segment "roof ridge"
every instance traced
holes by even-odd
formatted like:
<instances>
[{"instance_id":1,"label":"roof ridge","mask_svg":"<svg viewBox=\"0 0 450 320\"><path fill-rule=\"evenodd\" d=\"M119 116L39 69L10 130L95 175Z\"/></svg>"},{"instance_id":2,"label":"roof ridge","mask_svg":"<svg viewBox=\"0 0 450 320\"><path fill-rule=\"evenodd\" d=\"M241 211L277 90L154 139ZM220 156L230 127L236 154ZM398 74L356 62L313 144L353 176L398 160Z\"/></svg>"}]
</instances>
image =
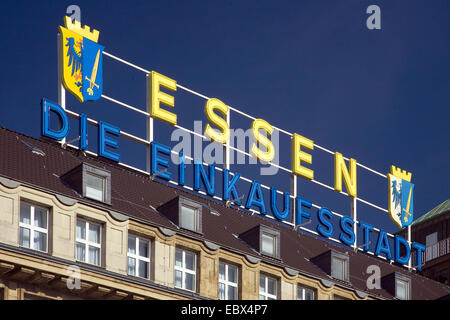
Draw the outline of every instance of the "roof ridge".
<instances>
[{"instance_id":1,"label":"roof ridge","mask_svg":"<svg viewBox=\"0 0 450 320\"><path fill-rule=\"evenodd\" d=\"M426 221L432 218L440 215L447 212L448 211L450 211L450 199L447 199L430 210L415 221L414 221L413 225L416 225ZM447 206L448 204L448 210L444 210Z\"/></svg>"}]
</instances>

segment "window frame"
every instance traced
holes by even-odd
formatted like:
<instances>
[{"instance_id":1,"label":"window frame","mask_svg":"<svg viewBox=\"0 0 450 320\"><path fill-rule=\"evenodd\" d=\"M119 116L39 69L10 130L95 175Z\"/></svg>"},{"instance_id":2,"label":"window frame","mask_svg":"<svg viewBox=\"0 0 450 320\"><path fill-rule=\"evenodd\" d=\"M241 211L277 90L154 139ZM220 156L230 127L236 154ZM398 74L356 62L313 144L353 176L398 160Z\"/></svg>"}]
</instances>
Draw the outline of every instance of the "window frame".
<instances>
[{"instance_id":1,"label":"window frame","mask_svg":"<svg viewBox=\"0 0 450 320\"><path fill-rule=\"evenodd\" d=\"M306 293L305 295L306 291L310 291L312 293L313 299L307 299L309 300L316 300L317 298L317 290L311 287L303 285L304 284L297 284L297 300L301 300L308 301L305 299ZM301 299L299 299L299 291L300 289L302 293L301 295Z\"/></svg>"},{"instance_id":2,"label":"window frame","mask_svg":"<svg viewBox=\"0 0 450 320\"><path fill-rule=\"evenodd\" d=\"M86 180L84 184L85 196L87 198L99 201L101 202L105 202L106 194L106 177L90 172L86 172L84 177ZM87 177L89 176L100 179L102 184L101 197L101 199L96 198L93 196L89 196L88 193L88 188ZM92 187L90 188L93 189L98 190Z\"/></svg>"},{"instance_id":3,"label":"window frame","mask_svg":"<svg viewBox=\"0 0 450 320\"><path fill-rule=\"evenodd\" d=\"M179 197L178 202L178 223L179 227L184 229L187 230L198 233L202 233L202 204L198 203L182 197ZM195 227L195 230L188 228L187 227L182 225L182 219L183 207L186 207L195 211L195 219L194 223Z\"/></svg>"},{"instance_id":4,"label":"window frame","mask_svg":"<svg viewBox=\"0 0 450 320\"><path fill-rule=\"evenodd\" d=\"M261 254L275 258L280 258L280 231L275 229L273 229L263 225L260 225L259 230L259 250ZM267 252L263 252L262 248L263 240L263 235L269 236L269 237L273 238L273 246L274 251L273 254L271 254Z\"/></svg>"},{"instance_id":5,"label":"window frame","mask_svg":"<svg viewBox=\"0 0 450 320\"><path fill-rule=\"evenodd\" d=\"M332 250L331 252L330 269L330 276L334 278L335 279L347 282L349 282L349 256L343 253ZM341 272L342 277L336 277L336 272L334 268L333 268L335 260L342 262L342 274Z\"/></svg>"},{"instance_id":6,"label":"window frame","mask_svg":"<svg viewBox=\"0 0 450 320\"><path fill-rule=\"evenodd\" d=\"M197 288L197 263L198 256L197 258L197 253L193 251L176 247L178 248L175 248L174 271L174 287L177 288L188 291L192 292L196 292ZM186 288L185 277L184 278L185 272L194 276L193 281L193 289L191 290ZM191 253L194 257L193 266L193 270L186 268L186 253ZM177 266L176 263L176 253L177 251L181 251L182 255L181 266ZM175 282L176 275L176 271L180 271L181 273L181 287L176 286L176 280Z\"/></svg>"},{"instance_id":7,"label":"window frame","mask_svg":"<svg viewBox=\"0 0 450 320\"><path fill-rule=\"evenodd\" d=\"M229 263L225 261L219 261L219 265L218 294L218 299L221 300L231 300L229 299L228 298L228 290L231 288L229 287L236 288L236 296L234 300L238 300L239 298L239 267L236 265ZM228 277L228 273L229 267L234 268L235 268L236 272L236 282L233 282L229 281ZM224 295L224 299L220 299L220 284L222 284L225 286ZM225 269L224 270L225 274L224 275L224 279L220 279L220 265L224 265Z\"/></svg>"},{"instance_id":8,"label":"window frame","mask_svg":"<svg viewBox=\"0 0 450 320\"><path fill-rule=\"evenodd\" d=\"M181 203L183 204L180 204L179 222L180 220L179 226L184 229L190 230L196 232L199 230L200 212L199 213L200 209L199 208L188 205L189 204ZM192 229L182 223L184 219L183 218L183 214L186 214L186 212L183 212L183 208L193 210L194 212L193 217L194 215L194 222L193 220L194 229Z\"/></svg>"},{"instance_id":9,"label":"window frame","mask_svg":"<svg viewBox=\"0 0 450 320\"><path fill-rule=\"evenodd\" d=\"M39 205L34 204L30 202L24 200L20 200L19 207L19 246L25 248L46 253L49 253L49 230L50 208ZM42 209L46 211L46 229L39 227L34 226L34 216L36 207ZM40 250L34 248L34 232L40 232L46 234L46 250ZM23 203L24 203L30 206L30 224L27 224L21 221L21 209ZM22 241L20 234L20 228L28 229L30 233L30 246L28 247L22 245Z\"/></svg>"},{"instance_id":10,"label":"window frame","mask_svg":"<svg viewBox=\"0 0 450 320\"><path fill-rule=\"evenodd\" d=\"M272 298L272 300L278 300L278 296L279 292L278 286L279 280L274 276L269 275L264 273L260 273L259 282L259 297L258 295L259 300L271 300L268 298ZM274 280L275 282L275 295L268 293L268 282L269 278ZM264 292L261 292L261 288L260 285L261 281L261 277L265 277L264 284ZM265 299L261 299L261 296L265 297L263 298Z\"/></svg>"},{"instance_id":11,"label":"window frame","mask_svg":"<svg viewBox=\"0 0 450 320\"><path fill-rule=\"evenodd\" d=\"M128 237L128 243L129 245L130 238L134 238L135 242L135 250L136 254L129 253L129 249L127 244L127 274L131 276L138 277L144 279L150 279L151 271L151 240L149 239L137 236L138 235L129 234ZM139 275L139 261L143 261L147 263L148 263L147 273L147 277L143 277ZM148 257L146 257L140 256L139 249L139 244L142 240L143 241L147 242L148 246L147 253ZM129 273L129 267L128 269L129 263L129 258L135 259L136 263L135 266L135 273L134 275Z\"/></svg>"},{"instance_id":12,"label":"window frame","mask_svg":"<svg viewBox=\"0 0 450 320\"><path fill-rule=\"evenodd\" d=\"M75 229L75 259L76 261L96 266L102 266L103 261L102 257L103 251L102 253L103 229L103 224L98 222L93 222L87 219L80 217L76 217L76 223L75 228L76 228L79 220L85 222L85 233L86 239L82 239L78 238L77 234ZM89 225L95 225L99 226L99 243L91 242L89 239ZM87 260L89 260L89 247L91 246L99 249L99 263L97 264L91 263ZM77 243L82 243L85 247L85 260L83 261L77 259Z\"/></svg>"},{"instance_id":13,"label":"window frame","mask_svg":"<svg viewBox=\"0 0 450 320\"><path fill-rule=\"evenodd\" d=\"M111 203L111 174L110 172L93 166L85 163L82 163L82 189L83 197L97 201L109 204ZM87 191L86 193L87 185L87 176L89 175L96 177L102 178L103 180L102 200L87 196Z\"/></svg>"},{"instance_id":14,"label":"window frame","mask_svg":"<svg viewBox=\"0 0 450 320\"><path fill-rule=\"evenodd\" d=\"M411 279L408 277L404 275L399 273L395 273L395 297L400 300L411 300ZM402 299L398 297L398 282L402 282L406 284L405 299Z\"/></svg>"}]
</instances>

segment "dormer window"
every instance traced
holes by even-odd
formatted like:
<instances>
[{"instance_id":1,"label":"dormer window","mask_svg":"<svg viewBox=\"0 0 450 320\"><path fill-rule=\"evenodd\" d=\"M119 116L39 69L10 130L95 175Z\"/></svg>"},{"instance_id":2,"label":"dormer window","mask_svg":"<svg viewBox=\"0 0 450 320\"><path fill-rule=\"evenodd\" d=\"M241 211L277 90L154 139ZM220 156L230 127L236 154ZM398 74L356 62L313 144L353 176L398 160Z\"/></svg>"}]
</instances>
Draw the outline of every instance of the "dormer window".
<instances>
[{"instance_id":1,"label":"dormer window","mask_svg":"<svg viewBox=\"0 0 450 320\"><path fill-rule=\"evenodd\" d=\"M400 300L411 300L411 278L407 275L397 272L392 273L382 277L381 282L382 288L391 294L391 295Z\"/></svg>"},{"instance_id":2,"label":"dormer window","mask_svg":"<svg viewBox=\"0 0 450 320\"><path fill-rule=\"evenodd\" d=\"M403 279L397 278L396 281L396 297L401 300L409 300L410 298L410 283L409 279Z\"/></svg>"},{"instance_id":3,"label":"dormer window","mask_svg":"<svg viewBox=\"0 0 450 320\"><path fill-rule=\"evenodd\" d=\"M260 228L260 252L263 254L278 258L280 257L280 232L277 230L261 225Z\"/></svg>"},{"instance_id":4,"label":"dormer window","mask_svg":"<svg viewBox=\"0 0 450 320\"><path fill-rule=\"evenodd\" d=\"M170 220L181 228L192 231L198 233L202 233L202 216L203 208L202 204L196 202L186 198L179 196L159 207L158 210L166 216Z\"/></svg>"},{"instance_id":5,"label":"dormer window","mask_svg":"<svg viewBox=\"0 0 450 320\"><path fill-rule=\"evenodd\" d=\"M277 230L264 225L258 225L253 228L241 234L240 237L251 246L262 254L276 258L280 258L280 232Z\"/></svg>"},{"instance_id":6,"label":"dormer window","mask_svg":"<svg viewBox=\"0 0 450 320\"><path fill-rule=\"evenodd\" d=\"M331 268L331 276L334 278L345 281L348 281L348 270L347 272L348 266L348 255L343 258L339 256L333 256L331 262L332 263Z\"/></svg>"},{"instance_id":7,"label":"dormer window","mask_svg":"<svg viewBox=\"0 0 450 320\"><path fill-rule=\"evenodd\" d=\"M332 277L339 280L349 282L349 258L348 254L337 251L333 249L331 249L318 256L311 259L311 261L319 267L325 272Z\"/></svg>"},{"instance_id":8,"label":"dormer window","mask_svg":"<svg viewBox=\"0 0 450 320\"><path fill-rule=\"evenodd\" d=\"M200 232L201 210L201 206L191 206L191 205L184 202L180 204L180 227L183 228L196 232Z\"/></svg>"},{"instance_id":9,"label":"dormer window","mask_svg":"<svg viewBox=\"0 0 450 320\"><path fill-rule=\"evenodd\" d=\"M84 163L83 163L62 176L61 178L75 190L84 197L109 204L111 203L111 175L109 171Z\"/></svg>"}]
</instances>

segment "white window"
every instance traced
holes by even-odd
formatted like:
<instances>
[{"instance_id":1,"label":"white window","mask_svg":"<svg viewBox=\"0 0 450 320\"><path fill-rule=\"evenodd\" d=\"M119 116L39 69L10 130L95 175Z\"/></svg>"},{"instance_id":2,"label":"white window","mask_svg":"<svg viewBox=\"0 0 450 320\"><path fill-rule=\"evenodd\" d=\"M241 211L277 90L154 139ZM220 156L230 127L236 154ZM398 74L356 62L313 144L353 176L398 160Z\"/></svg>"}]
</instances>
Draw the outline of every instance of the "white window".
<instances>
[{"instance_id":1,"label":"white window","mask_svg":"<svg viewBox=\"0 0 450 320\"><path fill-rule=\"evenodd\" d=\"M409 281L401 279L396 279L396 297L401 300L409 300L409 294L410 290L409 289Z\"/></svg>"},{"instance_id":2,"label":"white window","mask_svg":"<svg viewBox=\"0 0 450 320\"><path fill-rule=\"evenodd\" d=\"M85 196L92 199L104 202L105 179L105 178L92 173L86 173L85 178L86 176Z\"/></svg>"},{"instance_id":3,"label":"white window","mask_svg":"<svg viewBox=\"0 0 450 320\"><path fill-rule=\"evenodd\" d=\"M20 230L20 246L40 251L47 252L48 242L48 209L29 204L22 201L20 203L20 220L19 224Z\"/></svg>"},{"instance_id":4,"label":"white window","mask_svg":"<svg viewBox=\"0 0 450 320\"><path fill-rule=\"evenodd\" d=\"M191 291L196 291L196 254L192 252L180 249L177 248L175 252L175 287Z\"/></svg>"},{"instance_id":5,"label":"white window","mask_svg":"<svg viewBox=\"0 0 450 320\"><path fill-rule=\"evenodd\" d=\"M259 296L259 300L276 300L277 298L277 279L261 274L260 275L260 281Z\"/></svg>"},{"instance_id":6,"label":"white window","mask_svg":"<svg viewBox=\"0 0 450 320\"><path fill-rule=\"evenodd\" d=\"M348 281L347 276L347 260L345 259L341 259L336 257L332 257L331 274L332 277L338 279L345 281Z\"/></svg>"},{"instance_id":7,"label":"white window","mask_svg":"<svg viewBox=\"0 0 450 320\"><path fill-rule=\"evenodd\" d=\"M219 267L219 300L238 300L238 267L222 262L220 262Z\"/></svg>"},{"instance_id":8,"label":"white window","mask_svg":"<svg viewBox=\"0 0 450 320\"><path fill-rule=\"evenodd\" d=\"M76 260L87 263L95 265L100 265L101 249L101 225L96 223L89 222L81 219L77 219L76 232Z\"/></svg>"},{"instance_id":9,"label":"white window","mask_svg":"<svg viewBox=\"0 0 450 320\"><path fill-rule=\"evenodd\" d=\"M149 278L150 258L150 250L149 241L135 236L129 235L128 238L128 275L136 276L148 279Z\"/></svg>"},{"instance_id":10,"label":"white window","mask_svg":"<svg viewBox=\"0 0 450 320\"><path fill-rule=\"evenodd\" d=\"M201 208L199 208L191 206L185 204L181 204L180 217L180 227L191 230L196 232L200 232L200 212Z\"/></svg>"},{"instance_id":11,"label":"white window","mask_svg":"<svg viewBox=\"0 0 450 320\"><path fill-rule=\"evenodd\" d=\"M261 254L267 255L271 256L275 258L280 258L280 231L263 225L259 225L259 250Z\"/></svg>"},{"instance_id":12,"label":"white window","mask_svg":"<svg viewBox=\"0 0 450 320\"><path fill-rule=\"evenodd\" d=\"M315 300L315 290L310 288L299 285L298 284L297 300Z\"/></svg>"},{"instance_id":13,"label":"white window","mask_svg":"<svg viewBox=\"0 0 450 320\"><path fill-rule=\"evenodd\" d=\"M266 233L262 233L261 238L261 252L268 255L275 256L276 252L276 237L273 235L271 235Z\"/></svg>"}]
</instances>

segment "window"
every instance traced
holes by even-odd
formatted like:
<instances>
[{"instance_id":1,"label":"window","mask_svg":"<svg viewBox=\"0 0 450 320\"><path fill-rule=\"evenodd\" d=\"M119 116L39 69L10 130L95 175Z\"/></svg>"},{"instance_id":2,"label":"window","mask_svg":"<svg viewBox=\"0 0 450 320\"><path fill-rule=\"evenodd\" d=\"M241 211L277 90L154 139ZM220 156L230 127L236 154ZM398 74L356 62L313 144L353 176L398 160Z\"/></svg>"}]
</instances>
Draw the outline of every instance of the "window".
<instances>
[{"instance_id":1,"label":"window","mask_svg":"<svg viewBox=\"0 0 450 320\"><path fill-rule=\"evenodd\" d=\"M274 278L263 274L260 274L260 281L259 296L259 300L276 300L277 298L277 279Z\"/></svg>"},{"instance_id":2,"label":"window","mask_svg":"<svg viewBox=\"0 0 450 320\"><path fill-rule=\"evenodd\" d=\"M135 236L129 235L128 238L128 275L136 276L148 279L149 278L150 258L150 250L149 241Z\"/></svg>"},{"instance_id":3,"label":"window","mask_svg":"<svg viewBox=\"0 0 450 320\"><path fill-rule=\"evenodd\" d=\"M347 254L332 250L330 253L331 253L331 274L330 274L333 278L348 282L349 280L349 257Z\"/></svg>"},{"instance_id":4,"label":"window","mask_svg":"<svg viewBox=\"0 0 450 320\"><path fill-rule=\"evenodd\" d=\"M339 257L333 257L332 260L331 276L334 278L346 281L346 260L338 258Z\"/></svg>"},{"instance_id":5,"label":"window","mask_svg":"<svg viewBox=\"0 0 450 320\"><path fill-rule=\"evenodd\" d=\"M279 258L279 244L280 234L278 230L272 229L261 225L260 228L260 252L263 254L271 256L277 258Z\"/></svg>"},{"instance_id":6,"label":"window","mask_svg":"<svg viewBox=\"0 0 450 320\"><path fill-rule=\"evenodd\" d=\"M184 203L180 204L180 227L191 230L197 232L201 232L200 225L201 218L200 215L201 206L200 208L188 205Z\"/></svg>"},{"instance_id":7,"label":"window","mask_svg":"<svg viewBox=\"0 0 450 320\"><path fill-rule=\"evenodd\" d=\"M104 169L96 167L86 163L81 163L81 164L61 176L61 179L78 193L84 197L109 204L111 203L111 173Z\"/></svg>"},{"instance_id":8,"label":"window","mask_svg":"<svg viewBox=\"0 0 450 320\"><path fill-rule=\"evenodd\" d=\"M275 249L276 245L276 238L272 235L266 233L262 233L261 238L261 253L269 255L274 256L276 251Z\"/></svg>"},{"instance_id":9,"label":"window","mask_svg":"<svg viewBox=\"0 0 450 320\"><path fill-rule=\"evenodd\" d=\"M223 262L219 262L219 300L238 300L238 267Z\"/></svg>"},{"instance_id":10,"label":"window","mask_svg":"<svg viewBox=\"0 0 450 320\"><path fill-rule=\"evenodd\" d=\"M20 230L19 229L20 237L20 246L40 251L47 252L48 242L48 209L44 208L21 201L20 204L20 220L19 224Z\"/></svg>"},{"instance_id":11,"label":"window","mask_svg":"<svg viewBox=\"0 0 450 320\"><path fill-rule=\"evenodd\" d=\"M181 196L178 196L173 199L165 203L157 208L159 212L163 213L165 216L175 224L184 229L192 231L198 233L202 233L202 223L203 205L199 203Z\"/></svg>"},{"instance_id":12,"label":"window","mask_svg":"<svg viewBox=\"0 0 450 320\"><path fill-rule=\"evenodd\" d=\"M409 300L410 298L410 287L409 289L410 283L408 279L401 279L397 278L396 281L396 298L400 299L401 300Z\"/></svg>"},{"instance_id":13,"label":"window","mask_svg":"<svg viewBox=\"0 0 450 320\"><path fill-rule=\"evenodd\" d=\"M196 291L196 254L192 252L176 248L175 255L175 287L191 291Z\"/></svg>"},{"instance_id":14,"label":"window","mask_svg":"<svg viewBox=\"0 0 450 320\"><path fill-rule=\"evenodd\" d=\"M309 260L321 269L330 276L334 278L342 281L349 282L350 276L350 266L349 264L350 258L347 252L341 252L334 249L328 249L328 250L317 256Z\"/></svg>"},{"instance_id":15,"label":"window","mask_svg":"<svg viewBox=\"0 0 450 320\"><path fill-rule=\"evenodd\" d=\"M315 300L315 290L311 288L306 287L301 285L298 285L297 296L297 300Z\"/></svg>"},{"instance_id":16,"label":"window","mask_svg":"<svg viewBox=\"0 0 450 320\"><path fill-rule=\"evenodd\" d=\"M105 186L105 182L106 178L97 175L89 172L88 171L85 175L86 180L85 183L85 196L92 199L104 202Z\"/></svg>"},{"instance_id":17,"label":"window","mask_svg":"<svg viewBox=\"0 0 450 320\"><path fill-rule=\"evenodd\" d=\"M398 272L393 272L386 275L381 278L381 284L382 288L388 292L391 296L401 300L410 300L412 295L411 296L412 288L412 284L410 276L406 274Z\"/></svg>"},{"instance_id":18,"label":"window","mask_svg":"<svg viewBox=\"0 0 450 320\"><path fill-rule=\"evenodd\" d=\"M81 219L77 219L76 230L76 260L99 266L101 262L100 260L101 250L101 225L83 220Z\"/></svg>"}]
</instances>

